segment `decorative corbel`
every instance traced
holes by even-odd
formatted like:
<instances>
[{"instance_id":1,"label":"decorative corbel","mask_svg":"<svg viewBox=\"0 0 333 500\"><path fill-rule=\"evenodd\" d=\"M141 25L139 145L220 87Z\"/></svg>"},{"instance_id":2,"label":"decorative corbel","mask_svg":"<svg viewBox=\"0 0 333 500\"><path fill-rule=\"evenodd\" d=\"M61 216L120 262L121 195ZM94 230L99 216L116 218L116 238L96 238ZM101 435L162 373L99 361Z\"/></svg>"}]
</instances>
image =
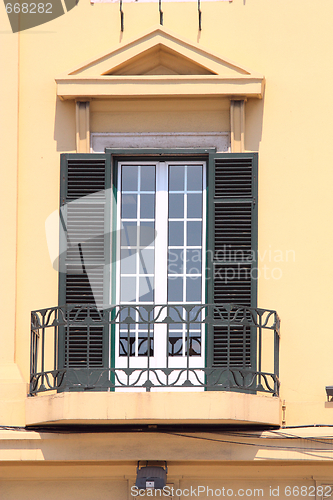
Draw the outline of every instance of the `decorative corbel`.
<instances>
[{"instance_id":1,"label":"decorative corbel","mask_svg":"<svg viewBox=\"0 0 333 500\"><path fill-rule=\"evenodd\" d=\"M246 100L244 97L243 99L231 100L230 103L230 115L231 137L231 152L235 153L240 152L244 152L245 136L245 104Z\"/></svg>"},{"instance_id":2,"label":"decorative corbel","mask_svg":"<svg viewBox=\"0 0 333 500\"><path fill-rule=\"evenodd\" d=\"M90 101L77 101L76 104L76 153L90 153Z\"/></svg>"}]
</instances>

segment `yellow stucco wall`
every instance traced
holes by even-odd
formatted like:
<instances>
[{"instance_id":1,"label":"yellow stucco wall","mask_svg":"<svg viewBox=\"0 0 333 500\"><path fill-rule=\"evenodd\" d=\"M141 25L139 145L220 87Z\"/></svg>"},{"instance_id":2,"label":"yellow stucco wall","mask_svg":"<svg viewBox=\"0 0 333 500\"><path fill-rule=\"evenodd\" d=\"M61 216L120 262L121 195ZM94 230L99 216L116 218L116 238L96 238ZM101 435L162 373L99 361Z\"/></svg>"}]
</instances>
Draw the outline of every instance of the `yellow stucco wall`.
<instances>
[{"instance_id":1,"label":"yellow stucco wall","mask_svg":"<svg viewBox=\"0 0 333 500\"><path fill-rule=\"evenodd\" d=\"M112 133L121 132L189 132L226 132L230 131L229 114L229 100L220 98L207 100L193 99L171 99L163 100L159 99L127 100L106 101L100 100L93 101L90 106L91 118L91 132L96 133L108 132ZM138 120L138 113L141 119Z\"/></svg>"},{"instance_id":2,"label":"yellow stucco wall","mask_svg":"<svg viewBox=\"0 0 333 500\"><path fill-rule=\"evenodd\" d=\"M0 458L2 462L0 470L0 491L4 499L37 500L61 498L68 499L113 498L121 500L132 498L129 490L135 481L137 460L166 460L168 464L167 485L182 490L203 486L215 489L232 489L235 496L241 496L239 489L249 490L247 497L268 498L275 496L283 499L297 495L297 488L311 494L320 486L332 484L332 450L328 451L330 442L323 437L323 433L313 432L312 443L303 439L286 439L286 433L255 433L251 436L215 433L168 432L104 433L44 433L1 430L0 434L1 442ZM191 495L206 499L232 495L225 493L224 495L212 494ZM270 491L278 489L278 494L270 495ZM259 487L264 493L253 493ZM290 494L290 487L295 489L295 494ZM177 493L174 498L183 497Z\"/></svg>"},{"instance_id":3,"label":"yellow stucco wall","mask_svg":"<svg viewBox=\"0 0 333 500\"><path fill-rule=\"evenodd\" d=\"M333 101L331 97L332 70L330 48L333 43L331 24L333 6L331 2L301 1L234 0L233 2L206 2L202 3L203 31L198 32L196 3L167 3L163 5L165 27L185 38L264 75L267 82L263 100L249 99L246 104L245 150L259 152L259 255L262 274L259 280L259 306L277 310L282 320L280 368L281 380L281 399L286 400L286 425L333 424L333 408L325 405L325 386L333 383L331 356L333 345L330 322L330 313L333 294L333 273L331 264L332 232L332 186L331 149ZM29 378L30 310L57 305L57 274L50 264L44 230L45 219L59 205L59 153L75 151L75 103L56 99L55 77L71 68L140 34L158 22L158 9L155 3L124 4L125 32L120 34L119 4L91 4L86 0L82 0L69 13L47 24L13 35L2 8L0 36L7 78L1 79L0 86L2 124L1 135L4 147L0 204L3 217L1 255L2 311L0 365L1 380L9 379L20 388L14 401L19 400ZM156 120L156 109L145 108L145 123L136 124L136 117L142 113L142 103L110 103L92 102L91 131L164 131L174 127L176 117L168 110L165 120ZM194 119L190 130L230 131L229 116L222 100L205 111L189 101L182 104L184 111L177 131L187 130L187 115ZM24 414L22 409L4 411L2 424L24 423ZM158 101L161 115L168 104ZM112 123L108 121L109 113L117 113Z\"/></svg>"},{"instance_id":4,"label":"yellow stucco wall","mask_svg":"<svg viewBox=\"0 0 333 500\"><path fill-rule=\"evenodd\" d=\"M191 497L188 493L194 490L198 499L230 497L231 495L258 498L290 498L290 491L300 492L302 487L304 492L312 493L324 485L331 484L332 470L331 465L306 465L281 463L268 466L258 462L249 467L241 462L232 464L222 461L179 461L169 463L169 469L167 486L173 489L175 499ZM3 497L7 500L43 500L55 500L60 497L66 500L89 500L93 498L99 499L123 500L135 498L131 493L131 487L135 484L136 462L126 461L120 465L118 461L111 460L107 461L82 463L78 460L65 465L59 464L46 465L22 463L19 467L7 462L0 470L0 486ZM153 491L152 497L160 498L158 490L156 496ZM140 498L152 498L147 495ZM185 495L179 495L183 490ZM162 494L161 498L168 498ZM206 489L200 491L199 487Z\"/></svg>"}]
</instances>

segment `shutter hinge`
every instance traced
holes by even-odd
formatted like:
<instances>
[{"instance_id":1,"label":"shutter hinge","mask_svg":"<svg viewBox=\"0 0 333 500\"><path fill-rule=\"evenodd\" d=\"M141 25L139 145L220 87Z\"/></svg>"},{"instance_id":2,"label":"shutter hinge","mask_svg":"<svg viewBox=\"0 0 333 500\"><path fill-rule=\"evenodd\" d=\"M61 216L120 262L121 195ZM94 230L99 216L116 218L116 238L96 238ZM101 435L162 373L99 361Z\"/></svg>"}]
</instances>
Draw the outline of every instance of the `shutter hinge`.
<instances>
[{"instance_id":1,"label":"shutter hinge","mask_svg":"<svg viewBox=\"0 0 333 500\"><path fill-rule=\"evenodd\" d=\"M256 200L254 197L253 199L253 206L254 208L256 204Z\"/></svg>"}]
</instances>

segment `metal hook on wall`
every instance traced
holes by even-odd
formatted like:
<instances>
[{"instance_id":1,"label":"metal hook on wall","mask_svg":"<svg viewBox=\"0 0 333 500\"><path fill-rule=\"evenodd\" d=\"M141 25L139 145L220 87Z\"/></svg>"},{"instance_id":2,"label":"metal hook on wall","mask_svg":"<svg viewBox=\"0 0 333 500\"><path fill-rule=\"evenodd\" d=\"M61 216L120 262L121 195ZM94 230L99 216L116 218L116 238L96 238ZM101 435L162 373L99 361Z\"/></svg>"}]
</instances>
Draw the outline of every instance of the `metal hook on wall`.
<instances>
[{"instance_id":1,"label":"metal hook on wall","mask_svg":"<svg viewBox=\"0 0 333 500\"><path fill-rule=\"evenodd\" d=\"M162 4L162 0L159 0L159 9L160 21L160 25L163 25L163 17Z\"/></svg>"},{"instance_id":2,"label":"metal hook on wall","mask_svg":"<svg viewBox=\"0 0 333 500\"><path fill-rule=\"evenodd\" d=\"M120 0L120 18L121 28L121 32L125 31L124 30L124 13L122 7L122 0Z\"/></svg>"},{"instance_id":3,"label":"metal hook on wall","mask_svg":"<svg viewBox=\"0 0 333 500\"><path fill-rule=\"evenodd\" d=\"M198 13L199 27L199 31L203 30L202 29L202 19L201 4L201 0L198 0Z\"/></svg>"}]
</instances>

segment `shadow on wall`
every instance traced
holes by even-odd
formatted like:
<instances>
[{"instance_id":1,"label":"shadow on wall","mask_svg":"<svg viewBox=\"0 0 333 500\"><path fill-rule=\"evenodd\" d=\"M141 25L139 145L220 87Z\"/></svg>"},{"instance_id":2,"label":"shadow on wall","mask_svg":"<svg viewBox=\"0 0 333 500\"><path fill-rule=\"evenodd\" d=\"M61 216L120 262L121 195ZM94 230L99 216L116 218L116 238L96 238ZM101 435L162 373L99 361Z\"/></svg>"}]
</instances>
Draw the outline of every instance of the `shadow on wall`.
<instances>
[{"instance_id":1,"label":"shadow on wall","mask_svg":"<svg viewBox=\"0 0 333 500\"><path fill-rule=\"evenodd\" d=\"M91 432L87 432L88 428L84 426L75 428L82 431L68 436L68 432L60 433L53 433L41 432L36 446L45 460L82 461L84 457L89 455L89 460L117 460L132 461L134 456L139 458L143 456L152 461L163 450L167 450L168 456L178 454L179 460L188 460L188 456L195 460L229 460L233 457L246 461L253 461L261 450L261 443L257 445L254 443L250 446L240 446L241 439L228 439L234 443L224 442L223 438L217 435L211 441L194 439L190 437L167 434L163 432L145 431L140 432L129 430L128 432L116 431L114 425L102 425L97 427L90 426ZM132 471L135 471L136 464L133 460ZM88 394L81 393L83 398ZM111 398L113 393L109 393Z\"/></svg>"},{"instance_id":2,"label":"shadow on wall","mask_svg":"<svg viewBox=\"0 0 333 500\"><path fill-rule=\"evenodd\" d=\"M54 138L57 144L57 151L62 152L76 152L76 139L75 134L76 126L75 103L73 100L62 101L57 97L55 115Z\"/></svg>"},{"instance_id":3,"label":"shadow on wall","mask_svg":"<svg viewBox=\"0 0 333 500\"><path fill-rule=\"evenodd\" d=\"M264 113L264 96L263 99L248 99L245 106L245 150L248 151L258 152L260 144L262 137L263 117Z\"/></svg>"}]
</instances>

